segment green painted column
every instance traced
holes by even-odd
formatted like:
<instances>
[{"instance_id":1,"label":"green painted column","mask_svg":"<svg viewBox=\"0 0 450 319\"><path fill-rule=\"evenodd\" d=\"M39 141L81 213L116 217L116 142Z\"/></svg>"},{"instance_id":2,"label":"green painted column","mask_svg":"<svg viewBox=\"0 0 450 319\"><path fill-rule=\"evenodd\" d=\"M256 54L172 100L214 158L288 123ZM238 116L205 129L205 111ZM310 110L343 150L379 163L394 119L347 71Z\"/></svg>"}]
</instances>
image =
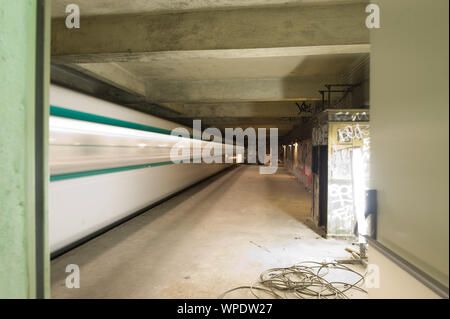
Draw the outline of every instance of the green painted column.
<instances>
[{"instance_id":1,"label":"green painted column","mask_svg":"<svg viewBox=\"0 0 450 319\"><path fill-rule=\"evenodd\" d=\"M49 40L49 9L44 7L45 1L27 0L0 0L0 298L32 298L49 296L49 255L46 241L47 215L46 209L47 172L46 167L48 106ZM40 140L37 144L37 135Z\"/></svg>"}]
</instances>

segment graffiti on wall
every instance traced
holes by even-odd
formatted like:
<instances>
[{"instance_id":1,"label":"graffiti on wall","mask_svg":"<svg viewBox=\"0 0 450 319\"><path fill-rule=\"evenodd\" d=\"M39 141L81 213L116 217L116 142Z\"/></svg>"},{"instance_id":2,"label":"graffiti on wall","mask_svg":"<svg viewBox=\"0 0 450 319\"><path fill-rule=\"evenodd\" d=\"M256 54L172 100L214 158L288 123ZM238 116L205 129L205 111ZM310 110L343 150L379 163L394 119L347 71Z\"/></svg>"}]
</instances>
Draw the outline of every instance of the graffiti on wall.
<instances>
[{"instance_id":1,"label":"graffiti on wall","mask_svg":"<svg viewBox=\"0 0 450 319\"><path fill-rule=\"evenodd\" d=\"M353 193L352 184L344 182L342 183L336 182L329 186L329 196L330 200L329 205L329 211L328 224L332 226L328 231L329 235L351 235L352 233L354 222L354 218Z\"/></svg>"},{"instance_id":2,"label":"graffiti on wall","mask_svg":"<svg viewBox=\"0 0 450 319\"><path fill-rule=\"evenodd\" d=\"M330 123L328 140L329 142L328 147L328 222L327 231L329 235L342 236L351 236L354 232L355 226L357 222L357 210L361 208L360 201L362 188L367 187L369 174L370 146L369 125L360 123Z\"/></svg>"},{"instance_id":3,"label":"graffiti on wall","mask_svg":"<svg viewBox=\"0 0 450 319\"><path fill-rule=\"evenodd\" d=\"M369 116L368 112L363 111L359 112L343 111L339 111L341 112L334 112L330 114L330 116L329 120L335 122L362 122L369 121Z\"/></svg>"},{"instance_id":4,"label":"graffiti on wall","mask_svg":"<svg viewBox=\"0 0 450 319\"><path fill-rule=\"evenodd\" d=\"M347 146L343 148L338 146L337 148L335 144L331 153L331 158L329 161L331 165L329 166L331 171L331 177L334 179L347 179L351 175L352 163L352 147Z\"/></svg>"},{"instance_id":5,"label":"graffiti on wall","mask_svg":"<svg viewBox=\"0 0 450 319\"><path fill-rule=\"evenodd\" d=\"M346 125L345 127L337 129L338 143L350 143L354 141L355 140L362 140L369 135L368 126L369 125L363 125L357 124L355 125Z\"/></svg>"},{"instance_id":6,"label":"graffiti on wall","mask_svg":"<svg viewBox=\"0 0 450 319\"><path fill-rule=\"evenodd\" d=\"M327 145L328 143L328 124L324 124L313 128L312 135L312 144L315 145Z\"/></svg>"}]
</instances>

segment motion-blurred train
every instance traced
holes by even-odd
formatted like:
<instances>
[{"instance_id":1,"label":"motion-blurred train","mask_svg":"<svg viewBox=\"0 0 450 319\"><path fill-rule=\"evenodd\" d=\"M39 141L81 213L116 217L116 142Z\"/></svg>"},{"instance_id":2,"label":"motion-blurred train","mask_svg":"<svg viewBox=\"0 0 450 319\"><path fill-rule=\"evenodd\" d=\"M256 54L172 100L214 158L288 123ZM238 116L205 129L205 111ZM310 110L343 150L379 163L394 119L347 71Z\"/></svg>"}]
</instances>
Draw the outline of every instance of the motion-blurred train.
<instances>
[{"instance_id":1,"label":"motion-blurred train","mask_svg":"<svg viewBox=\"0 0 450 319\"><path fill-rule=\"evenodd\" d=\"M171 131L181 125L58 86L52 84L50 92L49 147L50 176L49 199L49 224L50 250L53 256L61 253L179 191L234 164L216 163L211 164L199 163L184 163L187 158L182 155L175 159L184 161L178 164L170 154L172 148L176 143L193 141L192 136L192 129L186 128L191 135L183 137L171 135ZM233 146L236 153L242 152L243 147ZM202 141L196 144L203 148L207 142Z\"/></svg>"}]
</instances>

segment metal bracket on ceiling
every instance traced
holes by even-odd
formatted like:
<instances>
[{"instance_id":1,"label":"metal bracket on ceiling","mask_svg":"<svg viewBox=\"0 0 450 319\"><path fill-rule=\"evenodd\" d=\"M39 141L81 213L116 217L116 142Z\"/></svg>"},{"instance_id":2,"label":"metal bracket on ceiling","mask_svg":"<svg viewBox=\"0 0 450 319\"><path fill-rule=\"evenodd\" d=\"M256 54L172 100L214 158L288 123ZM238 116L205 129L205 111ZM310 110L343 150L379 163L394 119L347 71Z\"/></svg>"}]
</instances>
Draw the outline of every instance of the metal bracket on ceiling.
<instances>
[{"instance_id":1,"label":"metal bracket on ceiling","mask_svg":"<svg viewBox=\"0 0 450 319\"><path fill-rule=\"evenodd\" d=\"M322 101L322 111L327 106L327 108L332 108L339 104L341 102L347 97L349 93L352 93L353 89L360 86L362 84L360 83L356 84L326 84L324 85L326 89L327 90L319 90L320 95L321 93ZM331 105L332 97L332 93L344 93L340 100L333 105ZM325 99L325 94L327 94L327 101ZM338 89L333 89L334 87ZM326 104L325 102L327 102L327 105Z\"/></svg>"},{"instance_id":2,"label":"metal bracket on ceiling","mask_svg":"<svg viewBox=\"0 0 450 319\"><path fill-rule=\"evenodd\" d=\"M307 123L310 119L312 117L319 112L324 110L326 108L334 108L342 102L348 95L348 94L352 93L354 88L358 87L362 84L360 83L356 84L324 84L326 90L321 90L317 91L321 94L322 100L321 106L316 106L314 111L312 105L313 104L308 104L304 101L300 104L297 102L295 102L299 110L298 115L300 115L303 123ZM342 97L333 105L331 105L332 97L332 93L344 93ZM305 117L305 113L309 115ZM325 95L328 95L326 100Z\"/></svg>"}]
</instances>

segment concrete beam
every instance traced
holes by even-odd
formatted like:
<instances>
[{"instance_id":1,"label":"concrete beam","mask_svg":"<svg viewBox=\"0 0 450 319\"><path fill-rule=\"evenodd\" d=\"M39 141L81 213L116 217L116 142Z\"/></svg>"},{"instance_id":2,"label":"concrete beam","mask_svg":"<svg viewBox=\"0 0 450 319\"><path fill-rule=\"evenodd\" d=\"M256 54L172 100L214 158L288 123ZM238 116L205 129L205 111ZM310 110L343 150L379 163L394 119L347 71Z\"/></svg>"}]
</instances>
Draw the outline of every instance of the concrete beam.
<instances>
[{"instance_id":1,"label":"concrete beam","mask_svg":"<svg viewBox=\"0 0 450 319\"><path fill-rule=\"evenodd\" d=\"M114 86L119 88L129 93L138 95L139 96L146 96L146 88L145 83L138 78L133 74L124 69L120 66L114 63L102 64L104 63L91 63L89 64L76 64L70 65L70 67L97 79Z\"/></svg>"},{"instance_id":2,"label":"concrete beam","mask_svg":"<svg viewBox=\"0 0 450 319\"><path fill-rule=\"evenodd\" d=\"M52 65L51 70L52 82L56 84L76 90L92 96L134 109L139 111L157 116L165 119L172 118L172 121L185 125L187 125L180 120L175 118L180 115L180 112L166 106L147 102L145 96L140 96L130 93L110 84L74 69L63 65Z\"/></svg>"},{"instance_id":3,"label":"concrete beam","mask_svg":"<svg viewBox=\"0 0 450 319\"><path fill-rule=\"evenodd\" d=\"M205 117L203 118L193 118L196 119L201 119L203 128L212 127L217 128L224 132L225 128L241 128L245 130L247 128L252 128L256 130L259 128L278 128L279 136L284 136L294 128L301 120L298 118L243 118L227 117L223 118L213 117ZM183 119L184 120L190 120L192 124L192 118Z\"/></svg>"},{"instance_id":4,"label":"concrete beam","mask_svg":"<svg viewBox=\"0 0 450 319\"><path fill-rule=\"evenodd\" d=\"M225 128L236 128L238 127L243 129L244 130L248 128L253 128L257 134L259 128L265 128L267 136L270 132L270 128L277 128L278 130L278 136L283 138L281 139L284 140L284 136L289 133L292 129L292 126L269 125L248 125L230 126L226 126L222 125L224 126L212 126L219 129L222 133L224 136ZM209 126L205 126L206 129Z\"/></svg>"},{"instance_id":5,"label":"concrete beam","mask_svg":"<svg viewBox=\"0 0 450 319\"><path fill-rule=\"evenodd\" d=\"M311 5L312 3L319 4L359 2L368 4L369 0L269 0L208 0L175 0L165 1L133 0L132 2L121 0L79 0L75 1L71 0L56 0L52 2L52 17L66 17L65 9L68 4L75 2L80 6L84 15L97 16L102 15L135 14L144 14L148 13L155 14L164 14L183 11L220 10L262 6L299 5Z\"/></svg>"},{"instance_id":6,"label":"concrete beam","mask_svg":"<svg viewBox=\"0 0 450 319\"><path fill-rule=\"evenodd\" d=\"M299 110L294 101L290 102L252 102L230 103L211 103L189 104L185 104L182 112L183 116L195 118L200 117L217 117L244 118L263 119L274 118L272 119L281 118L298 118Z\"/></svg>"},{"instance_id":7,"label":"concrete beam","mask_svg":"<svg viewBox=\"0 0 450 319\"><path fill-rule=\"evenodd\" d=\"M363 44L350 44L332 45L289 47L257 48L247 49L229 49L207 50L166 51L160 52L126 52L104 53L71 54L65 55L52 55L52 64L87 63L102 63L115 62L119 63L128 62L136 62L149 63L167 60L209 59L228 59L245 58L249 59L260 58L288 57L297 56L308 56L338 54L347 54L370 53L370 43Z\"/></svg>"},{"instance_id":8,"label":"concrete beam","mask_svg":"<svg viewBox=\"0 0 450 319\"><path fill-rule=\"evenodd\" d=\"M161 15L125 15L90 17L81 18L81 29L66 29L65 19L54 19L52 27L52 56L104 55L115 54L130 55L149 52L215 50L269 48L306 47L369 44L369 32L365 25L365 3L335 5L256 8L178 13Z\"/></svg>"},{"instance_id":9,"label":"concrete beam","mask_svg":"<svg viewBox=\"0 0 450 319\"><path fill-rule=\"evenodd\" d=\"M297 77L254 79L233 79L211 80L183 81L159 81L149 82L147 86L147 94L148 100L154 103L181 102L187 103L192 102L212 102L261 101L289 101L318 100L321 98L318 90L324 87L325 84L336 83L339 79L333 76L327 77Z\"/></svg>"},{"instance_id":10,"label":"concrete beam","mask_svg":"<svg viewBox=\"0 0 450 319\"><path fill-rule=\"evenodd\" d=\"M258 133L258 129L261 128L266 128L266 136L269 136L270 130L270 128L277 128L278 130L278 137L282 139L279 140L284 140L284 137L290 132L292 128L291 127L287 127L269 126L257 126L251 125L253 126L248 126L242 125L244 126L237 126L237 127L241 128L245 131L248 127L254 129L256 133ZM222 127L218 126L214 126L214 127L219 129L222 133L223 136L225 136L225 128L235 128L236 126L225 126ZM205 126L206 129L209 126Z\"/></svg>"},{"instance_id":11,"label":"concrete beam","mask_svg":"<svg viewBox=\"0 0 450 319\"><path fill-rule=\"evenodd\" d=\"M301 122L301 119L298 117L281 117L259 118L252 118L230 117L182 117L181 119L189 120L196 119L201 119L205 123L209 125L216 125L220 126L227 125L260 125L281 125L292 126L297 124Z\"/></svg>"}]
</instances>

